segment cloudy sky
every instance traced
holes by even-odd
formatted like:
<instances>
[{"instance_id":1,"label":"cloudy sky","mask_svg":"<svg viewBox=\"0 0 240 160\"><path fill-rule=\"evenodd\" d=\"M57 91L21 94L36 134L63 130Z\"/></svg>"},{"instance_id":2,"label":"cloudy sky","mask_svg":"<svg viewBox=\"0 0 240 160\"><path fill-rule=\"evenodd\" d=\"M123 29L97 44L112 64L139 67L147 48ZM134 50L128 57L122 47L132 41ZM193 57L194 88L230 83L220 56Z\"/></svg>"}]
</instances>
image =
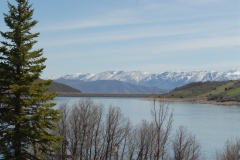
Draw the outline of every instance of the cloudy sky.
<instances>
[{"instance_id":1,"label":"cloudy sky","mask_svg":"<svg viewBox=\"0 0 240 160\"><path fill-rule=\"evenodd\" d=\"M46 64L47 68L43 71L42 78L73 73L98 73L111 70L136 71L144 71L152 73L159 73L165 71L180 71L209 70L226 71L236 67L240 67L240 0L37 0L29 0L35 10L34 17L39 22L32 31L35 32L40 32L40 36L37 40L36 48L44 48L44 55L47 59ZM8 11L6 0L1 0L0 5L0 30L5 31L9 30L5 26L2 13L7 13ZM14 0L10 0L9 2L14 2Z\"/></svg>"}]
</instances>

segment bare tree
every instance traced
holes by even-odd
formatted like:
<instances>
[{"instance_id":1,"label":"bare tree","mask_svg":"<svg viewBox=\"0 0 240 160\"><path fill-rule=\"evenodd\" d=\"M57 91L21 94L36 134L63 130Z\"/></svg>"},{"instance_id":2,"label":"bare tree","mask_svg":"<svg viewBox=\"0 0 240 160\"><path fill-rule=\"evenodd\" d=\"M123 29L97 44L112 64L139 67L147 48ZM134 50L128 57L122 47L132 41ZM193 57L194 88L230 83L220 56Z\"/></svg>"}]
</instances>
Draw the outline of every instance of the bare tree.
<instances>
[{"instance_id":1,"label":"bare tree","mask_svg":"<svg viewBox=\"0 0 240 160\"><path fill-rule=\"evenodd\" d=\"M104 130L103 140L102 155L104 155L100 158L106 160L111 158L114 145L116 144L120 145L124 139L128 132L129 124L129 120L122 115L120 108L110 106L107 113L106 118Z\"/></svg>"},{"instance_id":2,"label":"bare tree","mask_svg":"<svg viewBox=\"0 0 240 160\"><path fill-rule=\"evenodd\" d=\"M169 108L168 103L166 103L164 99L162 99L158 101L154 98L152 107L151 112L152 115L155 132L155 136L156 140L155 141L154 152L154 156L156 160L162 159L163 160L168 159L169 157L169 152L170 134L172 129L173 115L173 111L169 111Z\"/></svg>"},{"instance_id":3,"label":"bare tree","mask_svg":"<svg viewBox=\"0 0 240 160\"><path fill-rule=\"evenodd\" d=\"M95 104L94 103L91 99L85 99L79 101L73 105L73 108L71 112L71 116L69 116L69 123L70 127L69 132L69 145L71 154L73 159L97 159L97 155L99 155L100 138L101 135L103 131L102 127L103 127L102 123L103 119L103 107L100 103L99 105Z\"/></svg>"},{"instance_id":4,"label":"bare tree","mask_svg":"<svg viewBox=\"0 0 240 160\"><path fill-rule=\"evenodd\" d=\"M132 125L129 129L127 136L125 138L126 145L127 151L125 154L124 158L121 159L124 159L133 160L135 155L137 142L136 140L136 136L138 132L136 128L134 130L134 128Z\"/></svg>"},{"instance_id":5,"label":"bare tree","mask_svg":"<svg viewBox=\"0 0 240 160\"><path fill-rule=\"evenodd\" d=\"M234 139L236 140L228 140L225 144L223 149L217 152L217 160L240 160L240 139L238 138Z\"/></svg>"},{"instance_id":6,"label":"bare tree","mask_svg":"<svg viewBox=\"0 0 240 160\"><path fill-rule=\"evenodd\" d=\"M189 133L188 132L186 127L180 126L175 135L175 137L173 140L172 145L174 157L175 160L199 160L203 158L202 154L201 153L201 148L197 141L196 142L195 136L193 136Z\"/></svg>"},{"instance_id":7,"label":"bare tree","mask_svg":"<svg viewBox=\"0 0 240 160\"><path fill-rule=\"evenodd\" d=\"M131 126L130 121L122 115L120 108L111 106L105 112L101 104L96 104L90 99L84 99L77 102L71 107L69 107L65 104L61 105L59 109L62 116L62 118L58 123L57 134L62 137L62 141L58 150L56 150L55 157L58 159L62 159L70 158L73 160L81 159L88 160L109 160L114 157L123 160L127 159L131 160L135 159L140 160L167 160L171 158L173 153L176 160L181 159L176 156L179 155L184 155L183 159L190 160L198 160L198 156L200 153L200 147L195 140L195 137L188 133L184 127L180 127L173 140L171 140L170 134L172 129L173 115L165 101L157 101L154 99L151 111L152 117L152 121L148 122L144 119L141 124L134 126L136 127ZM182 149L185 144L187 146L186 151ZM170 142L173 144L171 149Z\"/></svg>"},{"instance_id":8,"label":"bare tree","mask_svg":"<svg viewBox=\"0 0 240 160\"><path fill-rule=\"evenodd\" d=\"M129 149L128 148L128 143L130 140L132 128L132 126L129 120L127 120L127 122L125 126L125 130L122 142L121 141L121 145L117 144L118 148L121 151L118 151L119 157L118 155L119 159L123 160L124 159L129 159L128 156Z\"/></svg>"},{"instance_id":9,"label":"bare tree","mask_svg":"<svg viewBox=\"0 0 240 160\"><path fill-rule=\"evenodd\" d=\"M68 126L68 120L69 112L68 108L67 103L64 103L60 105L59 110L61 117L61 119L57 122L56 127L57 125L57 129L55 130L55 134L61 137L61 141L59 145L58 143L59 148L57 148L55 152L54 152L52 156L60 160L65 160L68 152L68 142L67 133L69 129Z\"/></svg>"},{"instance_id":10,"label":"bare tree","mask_svg":"<svg viewBox=\"0 0 240 160\"><path fill-rule=\"evenodd\" d=\"M103 112L104 114L103 106L101 105L93 105L96 106L92 108L92 115L90 121L92 125L89 127L91 128L89 134L88 133L89 144L88 148L90 149L89 151L88 158L91 159L97 160L100 156L101 146L101 137L104 130L103 129Z\"/></svg>"},{"instance_id":11,"label":"bare tree","mask_svg":"<svg viewBox=\"0 0 240 160\"><path fill-rule=\"evenodd\" d=\"M70 112L69 116L68 117L68 129L69 127L67 134L68 143L69 153L71 154L71 158L74 160L77 159L78 154L77 156L80 140L79 131L82 129L80 124L79 111L78 107L74 105Z\"/></svg>"},{"instance_id":12,"label":"bare tree","mask_svg":"<svg viewBox=\"0 0 240 160\"><path fill-rule=\"evenodd\" d=\"M152 150L154 143L155 137L154 124L152 123L150 123L145 120L143 120L141 124L136 126L135 131L133 137L134 135L134 141L135 139L134 145L135 149L135 153L136 154L132 153L136 159L141 160L149 159L153 154L152 155Z\"/></svg>"},{"instance_id":13,"label":"bare tree","mask_svg":"<svg viewBox=\"0 0 240 160\"><path fill-rule=\"evenodd\" d=\"M70 158L73 160L81 159L88 160L92 159L97 160L105 160L110 159L113 155L113 150L115 145L119 145L120 151L119 149L120 158L125 157L126 148L127 144L127 136L130 132L130 124L129 120L122 115L120 108L110 106L107 112L105 121L103 117L104 113L103 106L100 104L96 104L90 99L84 99L75 103L71 108L67 108L66 103L59 108L62 118L58 123L57 128L57 134L62 137L62 142L59 149L56 152L55 157L58 159L63 159Z\"/></svg>"}]
</instances>

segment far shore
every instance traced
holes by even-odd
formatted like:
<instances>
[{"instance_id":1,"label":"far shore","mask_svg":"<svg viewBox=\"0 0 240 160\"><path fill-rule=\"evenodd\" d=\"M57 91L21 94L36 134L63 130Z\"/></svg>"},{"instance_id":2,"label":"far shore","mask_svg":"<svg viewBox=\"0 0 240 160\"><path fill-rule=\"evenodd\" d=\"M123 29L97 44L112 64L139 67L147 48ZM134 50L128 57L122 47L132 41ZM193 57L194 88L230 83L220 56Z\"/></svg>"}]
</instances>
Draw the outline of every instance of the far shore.
<instances>
[{"instance_id":1,"label":"far shore","mask_svg":"<svg viewBox=\"0 0 240 160\"><path fill-rule=\"evenodd\" d=\"M154 97L154 94L127 94L111 93L69 93L61 92L57 92L57 96L60 97L118 97L129 98L127 97L132 98L130 97L135 98L147 98Z\"/></svg>"},{"instance_id":2,"label":"far shore","mask_svg":"<svg viewBox=\"0 0 240 160\"><path fill-rule=\"evenodd\" d=\"M142 98L146 100L152 100L155 95L156 97L156 94L128 94L108 93L68 93L58 92L58 97L114 97L131 98ZM206 99L197 99L179 98L154 98L159 101L172 102L188 102L206 104L224 105L227 106L236 105L240 106L240 102L234 101L220 102L214 101L210 101Z\"/></svg>"},{"instance_id":3,"label":"far shore","mask_svg":"<svg viewBox=\"0 0 240 160\"><path fill-rule=\"evenodd\" d=\"M172 102L191 102L193 103L208 104L220 105L229 106L236 105L240 106L240 102L234 101L230 101L222 102L212 101L205 99L195 99L179 98L157 98L155 99L159 101ZM147 100L151 100L154 98L144 98Z\"/></svg>"}]
</instances>

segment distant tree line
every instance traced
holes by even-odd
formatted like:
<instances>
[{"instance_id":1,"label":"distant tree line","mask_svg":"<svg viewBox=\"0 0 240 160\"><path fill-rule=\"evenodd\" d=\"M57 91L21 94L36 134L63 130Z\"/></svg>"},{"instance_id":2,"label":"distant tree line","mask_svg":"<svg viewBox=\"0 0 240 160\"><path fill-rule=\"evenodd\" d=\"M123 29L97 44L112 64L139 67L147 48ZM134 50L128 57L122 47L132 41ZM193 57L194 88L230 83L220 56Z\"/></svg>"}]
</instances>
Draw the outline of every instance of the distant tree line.
<instances>
[{"instance_id":1,"label":"distant tree line","mask_svg":"<svg viewBox=\"0 0 240 160\"><path fill-rule=\"evenodd\" d=\"M217 94L213 94L207 95L207 100L209 100L219 102L220 102L235 101L240 102L240 95L229 95L225 92Z\"/></svg>"}]
</instances>

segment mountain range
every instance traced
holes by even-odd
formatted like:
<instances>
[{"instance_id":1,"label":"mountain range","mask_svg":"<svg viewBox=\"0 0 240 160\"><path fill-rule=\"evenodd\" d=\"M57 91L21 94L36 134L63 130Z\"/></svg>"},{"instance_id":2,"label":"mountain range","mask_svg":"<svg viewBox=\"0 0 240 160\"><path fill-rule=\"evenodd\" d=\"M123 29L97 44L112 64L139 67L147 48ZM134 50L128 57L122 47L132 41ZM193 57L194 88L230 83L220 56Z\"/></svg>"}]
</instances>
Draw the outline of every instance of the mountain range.
<instances>
[{"instance_id":1,"label":"mountain range","mask_svg":"<svg viewBox=\"0 0 240 160\"><path fill-rule=\"evenodd\" d=\"M157 93L161 91L165 91L166 92L189 83L194 82L218 81L235 80L240 80L240 68L235 68L228 71L223 72L217 71L180 71L172 72L152 73L136 71L127 72L123 71L108 71L97 74L89 73L81 73L62 75L64 76L51 77L54 81L68 85L83 92L100 93L153 93L153 92Z\"/></svg>"}]
</instances>

